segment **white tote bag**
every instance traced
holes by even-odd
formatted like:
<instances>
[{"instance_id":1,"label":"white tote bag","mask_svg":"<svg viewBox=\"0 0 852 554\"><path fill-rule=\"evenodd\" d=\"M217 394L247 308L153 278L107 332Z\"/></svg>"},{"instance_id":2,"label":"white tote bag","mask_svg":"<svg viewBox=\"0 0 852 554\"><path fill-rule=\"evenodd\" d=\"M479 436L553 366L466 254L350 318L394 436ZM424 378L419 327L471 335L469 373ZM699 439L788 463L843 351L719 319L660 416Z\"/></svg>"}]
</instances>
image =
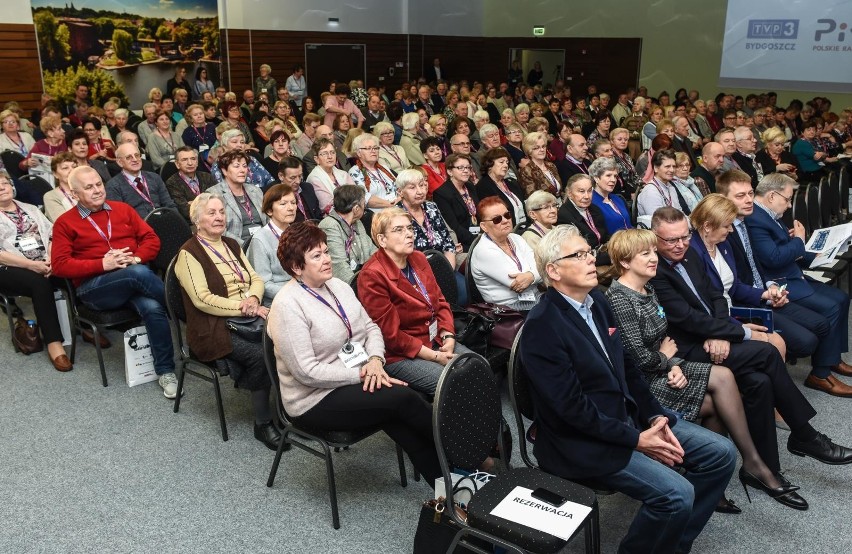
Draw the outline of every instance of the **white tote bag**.
<instances>
[{"instance_id":1,"label":"white tote bag","mask_svg":"<svg viewBox=\"0 0 852 554\"><path fill-rule=\"evenodd\" d=\"M54 295L57 314L61 332L63 336L63 346L70 346L73 338L67 300L66 300L64 292L60 290L55 290Z\"/></svg>"},{"instance_id":2,"label":"white tote bag","mask_svg":"<svg viewBox=\"0 0 852 554\"><path fill-rule=\"evenodd\" d=\"M127 330L124 334L124 347L126 379L129 387L153 381L158 378L154 368L154 360L149 341L147 331L144 325Z\"/></svg>"}]
</instances>

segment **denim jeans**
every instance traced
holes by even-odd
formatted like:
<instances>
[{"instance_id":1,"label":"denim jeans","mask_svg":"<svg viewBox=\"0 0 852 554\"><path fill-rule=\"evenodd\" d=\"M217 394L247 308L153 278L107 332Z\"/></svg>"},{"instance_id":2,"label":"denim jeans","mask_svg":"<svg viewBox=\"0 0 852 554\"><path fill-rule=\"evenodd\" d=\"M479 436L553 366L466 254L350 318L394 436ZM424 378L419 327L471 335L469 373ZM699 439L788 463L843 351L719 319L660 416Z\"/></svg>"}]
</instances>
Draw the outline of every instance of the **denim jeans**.
<instances>
[{"instance_id":1,"label":"denim jeans","mask_svg":"<svg viewBox=\"0 0 852 554\"><path fill-rule=\"evenodd\" d=\"M623 493L643 502L619 548L618 553L689 552L693 543L713 513L715 507L728 485L737 460L736 450L730 440L685 420L678 420L672 431L684 449L683 474L635 450L626 468L612 474L594 479L594 484Z\"/></svg>"},{"instance_id":2,"label":"denim jeans","mask_svg":"<svg viewBox=\"0 0 852 554\"><path fill-rule=\"evenodd\" d=\"M175 368L172 336L165 306L164 283L147 266L141 265L133 265L91 278L83 282L77 289L77 296L88 307L95 310L109 310L118 309L130 304L143 320L146 328L154 359L155 370L158 375L173 372Z\"/></svg>"}]
</instances>

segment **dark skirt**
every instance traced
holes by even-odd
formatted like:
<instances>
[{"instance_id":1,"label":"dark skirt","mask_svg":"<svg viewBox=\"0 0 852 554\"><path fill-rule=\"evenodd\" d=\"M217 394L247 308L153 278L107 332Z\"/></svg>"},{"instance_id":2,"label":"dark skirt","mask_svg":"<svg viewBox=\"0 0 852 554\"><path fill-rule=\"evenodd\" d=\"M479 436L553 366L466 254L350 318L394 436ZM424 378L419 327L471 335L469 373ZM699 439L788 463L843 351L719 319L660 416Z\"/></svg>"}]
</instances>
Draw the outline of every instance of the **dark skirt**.
<instances>
[{"instance_id":1,"label":"dark skirt","mask_svg":"<svg viewBox=\"0 0 852 554\"><path fill-rule=\"evenodd\" d=\"M238 388L246 389L252 391L268 389L271 383L264 364L262 344L250 342L232 332L230 336L233 346L233 351L223 359L217 360L216 367L222 375L230 375Z\"/></svg>"}]
</instances>

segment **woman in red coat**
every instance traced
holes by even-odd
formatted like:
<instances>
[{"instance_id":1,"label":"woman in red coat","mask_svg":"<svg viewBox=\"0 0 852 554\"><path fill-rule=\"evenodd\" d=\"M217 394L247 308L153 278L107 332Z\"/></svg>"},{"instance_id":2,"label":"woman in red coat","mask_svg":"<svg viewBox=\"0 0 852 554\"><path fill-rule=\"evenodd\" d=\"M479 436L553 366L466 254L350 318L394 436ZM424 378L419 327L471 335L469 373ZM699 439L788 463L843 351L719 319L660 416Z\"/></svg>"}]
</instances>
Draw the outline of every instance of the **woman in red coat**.
<instances>
[{"instance_id":1,"label":"woman in red coat","mask_svg":"<svg viewBox=\"0 0 852 554\"><path fill-rule=\"evenodd\" d=\"M358 296L370 317L381 329L385 342L388 374L407 383L416 390L432 395L445 365L457 355L470 351L455 341L452 312L439 287L424 254L414 249L414 229L409 215L401 208L388 208L374 215L371 234L379 249L364 265L357 278Z\"/></svg>"}]
</instances>

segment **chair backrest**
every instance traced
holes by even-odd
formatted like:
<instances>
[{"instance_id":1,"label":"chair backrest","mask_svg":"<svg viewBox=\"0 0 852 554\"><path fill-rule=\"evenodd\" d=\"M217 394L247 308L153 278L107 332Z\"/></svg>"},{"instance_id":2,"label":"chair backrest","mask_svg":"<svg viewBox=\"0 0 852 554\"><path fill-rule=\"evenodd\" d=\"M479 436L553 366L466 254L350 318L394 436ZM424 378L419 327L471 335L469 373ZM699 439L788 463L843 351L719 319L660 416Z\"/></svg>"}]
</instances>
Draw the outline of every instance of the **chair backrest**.
<instances>
[{"instance_id":1,"label":"chair backrest","mask_svg":"<svg viewBox=\"0 0 852 554\"><path fill-rule=\"evenodd\" d=\"M484 300L474 281L472 273L472 265L473 253L480 240L482 240L483 235L479 234L472 242L468 251L468 256L465 265L465 280L469 298L471 304L485 301Z\"/></svg>"},{"instance_id":2,"label":"chair backrest","mask_svg":"<svg viewBox=\"0 0 852 554\"><path fill-rule=\"evenodd\" d=\"M458 301L458 289L455 277L455 270L442 252L435 250L426 250L424 253L429 263L436 280L445 298L450 305L457 305Z\"/></svg>"},{"instance_id":3,"label":"chair backrest","mask_svg":"<svg viewBox=\"0 0 852 554\"><path fill-rule=\"evenodd\" d=\"M834 200L837 196L832 196L828 176L824 176L820 181L818 187L818 201L820 216L820 228L831 226L831 219L833 211Z\"/></svg>"},{"instance_id":4,"label":"chair backrest","mask_svg":"<svg viewBox=\"0 0 852 554\"><path fill-rule=\"evenodd\" d=\"M840 195L840 171L834 170L830 172L828 180L830 199L831 199L832 215L837 216L840 212L840 210L843 206L843 201Z\"/></svg>"},{"instance_id":5,"label":"chair backrest","mask_svg":"<svg viewBox=\"0 0 852 554\"><path fill-rule=\"evenodd\" d=\"M470 352L456 357L445 368L438 382L433 407L433 432L440 463L445 476L449 478L450 467L475 471L488 457L498 437L501 424L501 405L499 391L490 366L483 356Z\"/></svg>"},{"instance_id":6,"label":"chair backrest","mask_svg":"<svg viewBox=\"0 0 852 554\"><path fill-rule=\"evenodd\" d=\"M508 366L508 378L509 398L516 423L519 440L519 446L522 459L528 467L538 467L532 459L528 451L528 445L526 435L526 427L524 423L524 418L534 420L534 410L528 382L521 358L520 343L523 330L523 325L515 338L510 354Z\"/></svg>"},{"instance_id":7,"label":"chair backrest","mask_svg":"<svg viewBox=\"0 0 852 554\"><path fill-rule=\"evenodd\" d=\"M168 161L160 168L160 177L164 182L176 173L178 172L178 168L173 161Z\"/></svg>"},{"instance_id":8,"label":"chair backrest","mask_svg":"<svg viewBox=\"0 0 852 554\"><path fill-rule=\"evenodd\" d=\"M356 297L358 297L357 281L359 276L360 270L358 270L353 273L353 276L350 282L350 286L352 289Z\"/></svg>"},{"instance_id":9,"label":"chair backrest","mask_svg":"<svg viewBox=\"0 0 852 554\"><path fill-rule=\"evenodd\" d=\"M801 185L799 189L795 191L792 203L793 204L792 209L785 212L791 214L791 220L788 227L792 228L792 220L800 221L805 228L807 233L809 233L809 223L807 215L806 195L805 186Z\"/></svg>"},{"instance_id":10,"label":"chair backrest","mask_svg":"<svg viewBox=\"0 0 852 554\"><path fill-rule=\"evenodd\" d=\"M630 204L630 210L631 224L635 227L637 226L638 218L638 197L641 190L644 185L640 183L639 187L633 196L632 202Z\"/></svg>"},{"instance_id":11,"label":"chair backrest","mask_svg":"<svg viewBox=\"0 0 852 554\"><path fill-rule=\"evenodd\" d=\"M288 425L292 424L290 419L284 408L280 393L280 385L274 348L274 343L265 330L263 336L263 353L265 365L270 381L277 412L280 420L283 424Z\"/></svg>"},{"instance_id":12,"label":"chair backrest","mask_svg":"<svg viewBox=\"0 0 852 554\"><path fill-rule=\"evenodd\" d=\"M18 180L22 185L25 184L29 189L28 198L37 205L43 205L43 196L54 188L43 178L36 175L22 175Z\"/></svg>"},{"instance_id":13,"label":"chair backrest","mask_svg":"<svg viewBox=\"0 0 852 554\"><path fill-rule=\"evenodd\" d=\"M813 231L822 227L821 222L821 215L819 203L819 185L815 183L807 187L805 199L806 201L808 226L805 227L809 236Z\"/></svg>"},{"instance_id":14,"label":"chair backrest","mask_svg":"<svg viewBox=\"0 0 852 554\"><path fill-rule=\"evenodd\" d=\"M840 198L840 206L844 209L848 211L850 205L849 201L850 179L849 170L847 166L843 166L840 170L838 179L840 191L839 190Z\"/></svg>"},{"instance_id":15,"label":"chair backrest","mask_svg":"<svg viewBox=\"0 0 852 554\"><path fill-rule=\"evenodd\" d=\"M16 151L8 149L0 152L0 158L6 170L13 179L17 179L26 173L20 169L19 164L25 159L23 155Z\"/></svg>"},{"instance_id":16,"label":"chair backrest","mask_svg":"<svg viewBox=\"0 0 852 554\"><path fill-rule=\"evenodd\" d=\"M160 239L161 245L157 256L153 261L154 268L161 271L165 271L171 262L175 258L183 244L192 237L192 231L189 225L175 209L161 207L152 211L145 219Z\"/></svg>"}]
</instances>

